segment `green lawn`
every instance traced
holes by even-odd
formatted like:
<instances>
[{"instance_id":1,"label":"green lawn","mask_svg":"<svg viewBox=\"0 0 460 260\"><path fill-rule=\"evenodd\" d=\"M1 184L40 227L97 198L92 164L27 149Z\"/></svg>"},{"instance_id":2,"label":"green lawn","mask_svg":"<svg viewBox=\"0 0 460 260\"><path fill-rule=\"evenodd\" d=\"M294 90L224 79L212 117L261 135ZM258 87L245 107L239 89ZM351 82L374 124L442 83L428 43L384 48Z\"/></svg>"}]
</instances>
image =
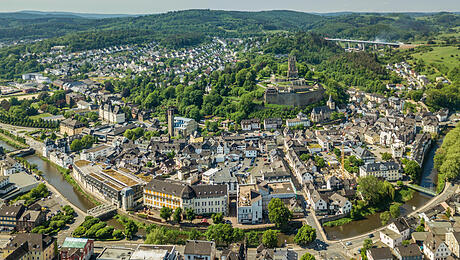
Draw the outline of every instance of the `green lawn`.
<instances>
[{"instance_id":1,"label":"green lawn","mask_svg":"<svg viewBox=\"0 0 460 260\"><path fill-rule=\"evenodd\" d=\"M46 113L41 113L43 114L33 115L35 116L30 116L30 119L37 120L35 119L40 119L40 118L52 116L52 114Z\"/></svg>"},{"instance_id":2,"label":"green lawn","mask_svg":"<svg viewBox=\"0 0 460 260\"><path fill-rule=\"evenodd\" d=\"M460 49L455 46L445 46L443 47L432 47L432 51L425 52L421 52L413 54L413 57L417 59L423 59L426 64L432 65L437 68L447 67L449 71L460 64ZM443 72L441 68L441 72Z\"/></svg>"}]
</instances>

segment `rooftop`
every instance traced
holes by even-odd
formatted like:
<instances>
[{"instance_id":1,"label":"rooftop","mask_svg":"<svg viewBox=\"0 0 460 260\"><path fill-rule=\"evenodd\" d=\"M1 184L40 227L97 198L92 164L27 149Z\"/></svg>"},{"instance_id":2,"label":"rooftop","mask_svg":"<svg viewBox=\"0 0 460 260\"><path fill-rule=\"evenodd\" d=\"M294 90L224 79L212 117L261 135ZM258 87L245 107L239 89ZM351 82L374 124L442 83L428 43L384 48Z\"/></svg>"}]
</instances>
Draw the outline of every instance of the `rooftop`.
<instances>
[{"instance_id":1,"label":"rooftop","mask_svg":"<svg viewBox=\"0 0 460 260\"><path fill-rule=\"evenodd\" d=\"M73 163L81 171L83 175L88 175L97 180L104 183L109 186L119 191L126 187L131 187L137 185L142 184L143 181L138 178L129 171L125 169L115 169L109 168L105 165L93 163L85 160L80 160Z\"/></svg>"},{"instance_id":2,"label":"rooftop","mask_svg":"<svg viewBox=\"0 0 460 260\"><path fill-rule=\"evenodd\" d=\"M129 248L104 248L103 252L95 259L108 260L129 260L134 250Z\"/></svg>"},{"instance_id":3,"label":"rooftop","mask_svg":"<svg viewBox=\"0 0 460 260\"><path fill-rule=\"evenodd\" d=\"M271 191L269 192L271 193L278 194L295 193L295 191L291 183L292 182L277 182L275 183L269 183L268 185Z\"/></svg>"},{"instance_id":4,"label":"rooftop","mask_svg":"<svg viewBox=\"0 0 460 260\"><path fill-rule=\"evenodd\" d=\"M167 256L174 253L175 249L175 246L171 245L144 245L140 244L131 256L130 260L150 260L165 259L165 256Z\"/></svg>"},{"instance_id":5,"label":"rooftop","mask_svg":"<svg viewBox=\"0 0 460 260\"><path fill-rule=\"evenodd\" d=\"M89 239L85 238L80 238L66 237L66 238L63 244L62 245L63 248L84 248L87 243Z\"/></svg>"}]
</instances>

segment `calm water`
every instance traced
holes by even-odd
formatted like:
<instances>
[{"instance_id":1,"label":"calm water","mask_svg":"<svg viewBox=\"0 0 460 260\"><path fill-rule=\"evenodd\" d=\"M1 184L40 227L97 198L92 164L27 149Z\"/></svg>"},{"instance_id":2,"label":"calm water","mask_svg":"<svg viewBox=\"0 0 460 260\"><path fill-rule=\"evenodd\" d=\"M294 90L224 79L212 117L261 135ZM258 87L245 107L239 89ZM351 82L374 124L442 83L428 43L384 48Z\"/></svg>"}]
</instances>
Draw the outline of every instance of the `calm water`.
<instances>
[{"instance_id":1,"label":"calm water","mask_svg":"<svg viewBox=\"0 0 460 260\"><path fill-rule=\"evenodd\" d=\"M0 146L9 151L13 151L18 150L14 147L13 147L2 140L0 140Z\"/></svg>"},{"instance_id":2,"label":"calm water","mask_svg":"<svg viewBox=\"0 0 460 260\"><path fill-rule=\"evenodd\" d=\"M84 211L85 211L93 207L95 205L75 190L73 186L67 182L57 169L50 163L41 159L41 158L35 155L32 155L24 157L29 163L37 165L39 170L43 172L44 179L54 187L62 194L65 195L66 199L74 205Z\"/></svg>"},{"instance_id":3,"label":"calm water","mask_svg":"<svg viewBox=\"0 0 460 260\"><path fill-rule=\"evenodd\" d=\"M351 222L345 225L334 227L324 227L324 229L330 239L341 239L354 236L365 233L382 226L380 218L380 213L366 217L366 219ZM434 168L434 156L437 149L442 143L442 139L440 139L435 143L434 143L431 149L426 156L426 158L423 167L422 175L420 183L421 186L435 190L436 188L437 176L437 172ZM404 215L408 214L413 211L414 207L417 208L426 204L432 197L423 193L415 192L413 198L401 207L401 214Z\"/></svg>"},{"instance_id":4,"label":"calm water","mask_svg":"<svg viewBox=\"0 0 460 260\"><path fill-rule=\"evenodd\" d=\"M380 218L380 213L368 216L366 219L351 222L345 225L334 227L323 227L329 239L342 239L366 233L374 229L378 228L382 226ZM413 198L401 207L401 214L404 215L409 213L413 211L413 207L417 208L422 206L432 198L428 195L417 192L414 192Z\"/></svg>"},{"instance_id":5,"label":"calm water","mask_svg":"<svg viewBox=\"0 0 460 260\"><path fill-rule=\"evenodd\" d=\"M422 177L420 181L420 186L427 188L428 188L435 191L436 190L437 176L437 171L434 167L434 156L437 149L441 146L443 139L440 138L433 144L431 149L426 156L426 159L423 165L423 168Z\"/></svg>"},{"instance_id":6,"label":"calm water","mask_svg":"<svg viewBox=\"0 0 460 260\"><path fill-rule=\"evenodd\" d=\"M65 194L65 197L74 205L84 211L93 207L94 207L94 204L88 200L74 189L72 185L69 184L54 166L50 163L41 159L41 158L35 155L30 155L25 157L28 162L32 164L36 164L39 170L43 172L43 176L47 181L49 183L58 190L61 194ZM12 151L17 150L17 149L9 145L4 141L0 140L0 146L7 150Z\"/></svg>"}]
</instances>

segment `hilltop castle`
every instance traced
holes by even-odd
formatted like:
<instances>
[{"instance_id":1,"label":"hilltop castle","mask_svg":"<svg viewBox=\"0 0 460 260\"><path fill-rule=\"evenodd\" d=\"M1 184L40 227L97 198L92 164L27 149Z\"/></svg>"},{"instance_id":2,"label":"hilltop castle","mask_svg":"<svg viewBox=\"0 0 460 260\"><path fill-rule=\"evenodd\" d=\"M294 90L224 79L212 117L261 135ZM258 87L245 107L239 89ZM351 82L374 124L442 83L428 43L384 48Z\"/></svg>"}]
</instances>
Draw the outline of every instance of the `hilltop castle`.
<instances>
[{"instance_id":1,"label":"hilltop castle","mask_svg":"<svg viewBox=\"0 0 460 260\"><path fill-rule=\"evenodd\" d=\"M288 60L288 69L286 78L278 78L272 75L271 80L271 84L266 88L264 98L266 104L272 104L296 106L305 106L320 101L323 97L325 90L320 84L308 85L304 79L299 79L295 56L290 56Z\"/></svg>"}]
</instances>

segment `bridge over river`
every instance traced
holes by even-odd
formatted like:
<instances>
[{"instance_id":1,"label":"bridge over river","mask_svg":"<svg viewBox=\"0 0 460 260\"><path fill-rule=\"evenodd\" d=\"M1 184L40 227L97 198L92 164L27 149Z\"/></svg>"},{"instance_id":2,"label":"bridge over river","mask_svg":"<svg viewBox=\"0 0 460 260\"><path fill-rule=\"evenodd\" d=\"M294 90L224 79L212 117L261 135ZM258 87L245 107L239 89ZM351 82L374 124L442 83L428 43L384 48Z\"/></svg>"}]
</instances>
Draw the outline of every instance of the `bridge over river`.
<instances>
[{"instance_id":1,"label":"bridge over river","mask_svg":"<svg viewBox=\"0 0 460 260\"><path fill-rule=\"evenodd\" d=\"M420 192L433 196L436 196L437 194L436 192L431 189L417 185L411 184L405 184L409 187Z\"/></svg>"}]
</instances>

